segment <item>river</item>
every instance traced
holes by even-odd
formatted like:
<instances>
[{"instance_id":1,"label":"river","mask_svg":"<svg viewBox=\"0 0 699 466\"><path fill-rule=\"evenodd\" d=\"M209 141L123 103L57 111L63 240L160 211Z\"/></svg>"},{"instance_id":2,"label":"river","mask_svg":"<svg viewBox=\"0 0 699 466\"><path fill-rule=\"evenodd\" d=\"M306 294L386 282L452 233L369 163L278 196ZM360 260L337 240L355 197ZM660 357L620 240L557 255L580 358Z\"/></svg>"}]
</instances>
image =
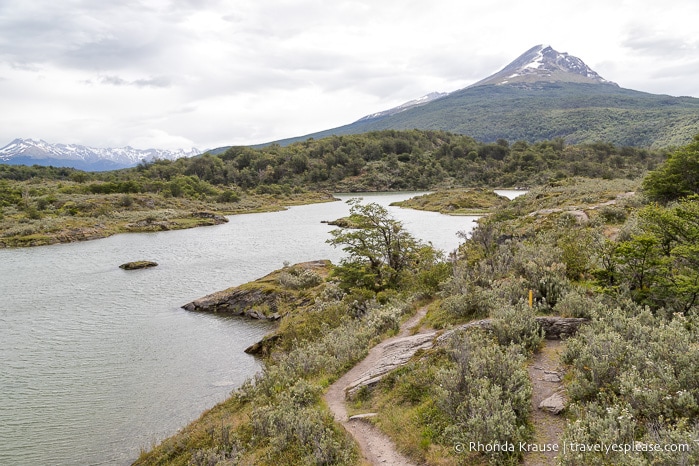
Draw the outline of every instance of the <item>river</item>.
<instances>
[{"instance_id":1,"label":"river","mask_svg":"<svg viewBox=\"0 0 699 466\"><path fill-rule=\"evenodd\" d=\"M280 212L231 216L228 224L180 231L121 235L94 241L0 251L0 465L130 464L140 452L172 434L221 400L259 369L258 361L242 351L272 329L271 324L238 318L190 313L179 308L185 303L209 293L258 278L282 266L285 261L292 263L318 259L340 260L342 252L325 243L332 227L320 222L348 215L348 206L343 202L299 206ZM448 252L459 246L457 231L471 231L475 217L457 217L390 207L388 211L418 238ZM366 194L363 200L384 205L410 197L416 193ZM132 271L120 270L118 264L141 259L159 262L156 268ZM337 195L344 200L357 195Z\"/></svg>"}]
</instances>

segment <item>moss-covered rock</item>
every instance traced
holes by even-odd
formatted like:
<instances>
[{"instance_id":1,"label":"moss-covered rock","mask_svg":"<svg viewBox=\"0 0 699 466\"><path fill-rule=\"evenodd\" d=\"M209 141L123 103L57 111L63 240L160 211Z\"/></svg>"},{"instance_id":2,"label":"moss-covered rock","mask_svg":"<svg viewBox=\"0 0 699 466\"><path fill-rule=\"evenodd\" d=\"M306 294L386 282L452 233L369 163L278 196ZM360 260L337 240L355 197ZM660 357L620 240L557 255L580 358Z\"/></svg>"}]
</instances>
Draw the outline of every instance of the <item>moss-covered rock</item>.
<instances>
[{"instance_id":1,"label":"moss-covered rock","mask_svg":"<svg viewBox=\"0 0 699 466\"><path fill-rule=\"evenodd\" d=\"M213 293L181 306L187 311L222 313L233 315L243 315L256 319L277 320L284 316L288 309L298 309L313 303L313 293L308 292L308 288L312 288L324 281L328 274L331 266L330 261L320 260L297 264L292 266L286 266L252 282ZM318 279L311 280L314 276Z\"/></svg>"},{"instance_id":2,"label":"moss-covered rock","mask_svg":"<svg viewBox=\"0 0 699 466\"><path fill-rule=\"evenodd\" d=\"M119 268L126 270L131 270L149 268L153 267L158 266L158 263L151 261L140 260L140 261L128 262L120 265Z\"/></svg>"}]
</instances>

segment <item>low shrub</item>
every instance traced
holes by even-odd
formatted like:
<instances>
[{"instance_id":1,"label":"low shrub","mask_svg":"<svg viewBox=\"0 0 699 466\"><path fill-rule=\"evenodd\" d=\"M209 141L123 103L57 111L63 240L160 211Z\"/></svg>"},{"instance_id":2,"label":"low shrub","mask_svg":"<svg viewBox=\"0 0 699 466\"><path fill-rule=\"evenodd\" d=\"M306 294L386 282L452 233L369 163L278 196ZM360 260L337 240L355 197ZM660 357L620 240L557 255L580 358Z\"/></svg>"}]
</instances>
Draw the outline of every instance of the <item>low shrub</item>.
<instances>
[{"instance_id":1,"label":"low shrub","mask_svg":"<svg viewBox=\"0 0 699 466\"><path fill-rule=\"evenodd\" d=\"M494 295L490 291L478 286L472 286L469 291L464 293L446 297L442 302L443 309L449 314L461 319L474 319L487 317L498 305Z\"/></svg>"},{"instance_id":2,"label":"low shrub","mask_svg":"<svg viewBox=\"0 0 699 466\"><path fill-rule=\"evenodd\" d=\"M278 281L281 286L292 289L302 289L311 288L316 286L323 282L323 278L316 272L312 270L295 267L285 267L280 274Z\"/></svg>"},{"instance_id":3,"label":"low shrub","mask_svg":"<svg viewBox=\"0 0 699 466\"><path fill-rule=\"evenodd\" d=\"M535 312L533 308L529 308L523 301L515 305L507 305L496 309L491 313L492 321L492 331L499 344L506 346L512 344L521 345L529 354L538 351L544 339L544 335L543 331L535 318Z\"/></svg>"},{"instance_id":4,"label":"low shrub","mask_svg":"<svg viewBox=\"0 0 699 466\"><path fill-rule=\"evenodd\" d=\"M582 288L574 287L566 291L557 303L554 309L557 314L563 317L582 318L592 318L604 312L605 307L601 300L592 293L585 292Z\"/></svg>"},{"instance_id":5,"label":"low shrub","mask_svg":"<svg viewBox=\"0 0 699 466\"><path fill-rule=\"evenodd\" d=\"M470 441L484 444L501 444L508 442L516 445L530 437L527 421L530 412L532 388L527 371L524 366L525 358L517 345L501 346L482 332L469 332L464 334L452 336L449 347L453 362L437 372L436 389L436 405L446 413L451 423L445 430L445 436L454 442L468 445ZM494 464L519 464L521 454L516 448L514 452L496 451L485 453Z\"/></svg>"}]
</instances>

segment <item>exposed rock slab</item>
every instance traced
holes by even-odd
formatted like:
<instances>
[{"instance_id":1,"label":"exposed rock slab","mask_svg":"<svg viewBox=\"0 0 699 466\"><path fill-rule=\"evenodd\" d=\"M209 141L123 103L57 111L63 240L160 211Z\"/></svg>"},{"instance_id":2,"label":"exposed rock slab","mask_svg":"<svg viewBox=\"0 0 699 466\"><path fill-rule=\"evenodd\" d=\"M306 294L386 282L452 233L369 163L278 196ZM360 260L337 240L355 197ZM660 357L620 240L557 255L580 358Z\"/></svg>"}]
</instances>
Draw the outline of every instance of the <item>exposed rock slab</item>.
<instances>
[{"instance_id":1,"label":"exposed rock slab","mask_svg":"<svg viewBox=\"0 0 699 466\"><path fill-rule=\"evenodd\" d=\"M349 417L349 421L360 420L364 420L372 418L377 416L379 414L377 413L365 413L361 414L355 415Z\"/></svg>"},{"instance_id":2,"label":"exposed rock slab","mask_svg":"<svg viewBox=\"0 0 699 466\"><path fill-rule=\"evenodd\" d=\"M554 340L565 339L576 334L581 325L589 321L589 319L581 318L569 318L553 316L540 316L535 318L543 330L546 339Z\"/></svg>"},{"instance_id":3,"label":"exposed rock slab","mask_svg":"<svg viewBox=\"0 0 699 466\"><path fill-rule=\"evenodd\" d=\"M372 367L361 375L347 386L346 390L349 397L354 396L358 391L364 387L371 387L375 385L386 375L393 370L405 364L420 350L425 350L433 347L436 332L426 333L398 338L381 348L381 353L378 359Z\"/></svg>"},{"instance_id":4,"label":"exposed rock slab","mask_svg":"<svg viewBox=\"0 0 699 466\"><path fill-rule=\"evenodd\" d=\"M182 306L185 310L199 312L223 313L234 315L245 315L251 318L258 319L278 320L281 316L276 310L278 306L278 300L281 294L260 288L245 288L235 287L229 289L216 292L193 301ZM258 310L260 306L268 306L273 312L267 316Z\"/></svg>"}]
</instances>

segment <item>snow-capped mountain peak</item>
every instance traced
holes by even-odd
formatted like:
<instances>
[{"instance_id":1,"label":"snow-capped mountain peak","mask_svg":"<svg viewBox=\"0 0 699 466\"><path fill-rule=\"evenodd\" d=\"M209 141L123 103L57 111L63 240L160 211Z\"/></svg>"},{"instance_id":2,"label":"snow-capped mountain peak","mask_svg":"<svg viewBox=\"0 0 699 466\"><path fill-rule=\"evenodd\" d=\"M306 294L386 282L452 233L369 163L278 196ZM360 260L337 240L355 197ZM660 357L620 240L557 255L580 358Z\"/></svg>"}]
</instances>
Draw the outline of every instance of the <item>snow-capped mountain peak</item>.
<instances>
[{"instance_id":1,"label":"snow-capped mountain peak","mask_svg":"<svg viewBox=\"0 0 699 466\"><path fill-rule=\"evenodd\" d=\"M606 80L588 66L580 59L567 53L558 52L548 45L537 45L524 53L500 71L468 87L491 84L501 85L506 84L542 82L573 82L607 84L616 84Z\"/></svg>"},{"instance_id":2,"label":"snow-capped mountain peak","mask_svg":"<svg viewBox=\"0 0 699 466\"><path fill-rule=\"evenodd\" d=\"M166 159L173 160L178 158L198 155L203 152L194 148L187 150L135 149L129 146L121 148L97 148L74 144L53 144L42 140L18 138L0 149L0 163L11 164L31 164L73 167L88 170L103 170L123 168L134 166L143 161L150 161L156 159Z\"/></svg>"}]
</instances>

